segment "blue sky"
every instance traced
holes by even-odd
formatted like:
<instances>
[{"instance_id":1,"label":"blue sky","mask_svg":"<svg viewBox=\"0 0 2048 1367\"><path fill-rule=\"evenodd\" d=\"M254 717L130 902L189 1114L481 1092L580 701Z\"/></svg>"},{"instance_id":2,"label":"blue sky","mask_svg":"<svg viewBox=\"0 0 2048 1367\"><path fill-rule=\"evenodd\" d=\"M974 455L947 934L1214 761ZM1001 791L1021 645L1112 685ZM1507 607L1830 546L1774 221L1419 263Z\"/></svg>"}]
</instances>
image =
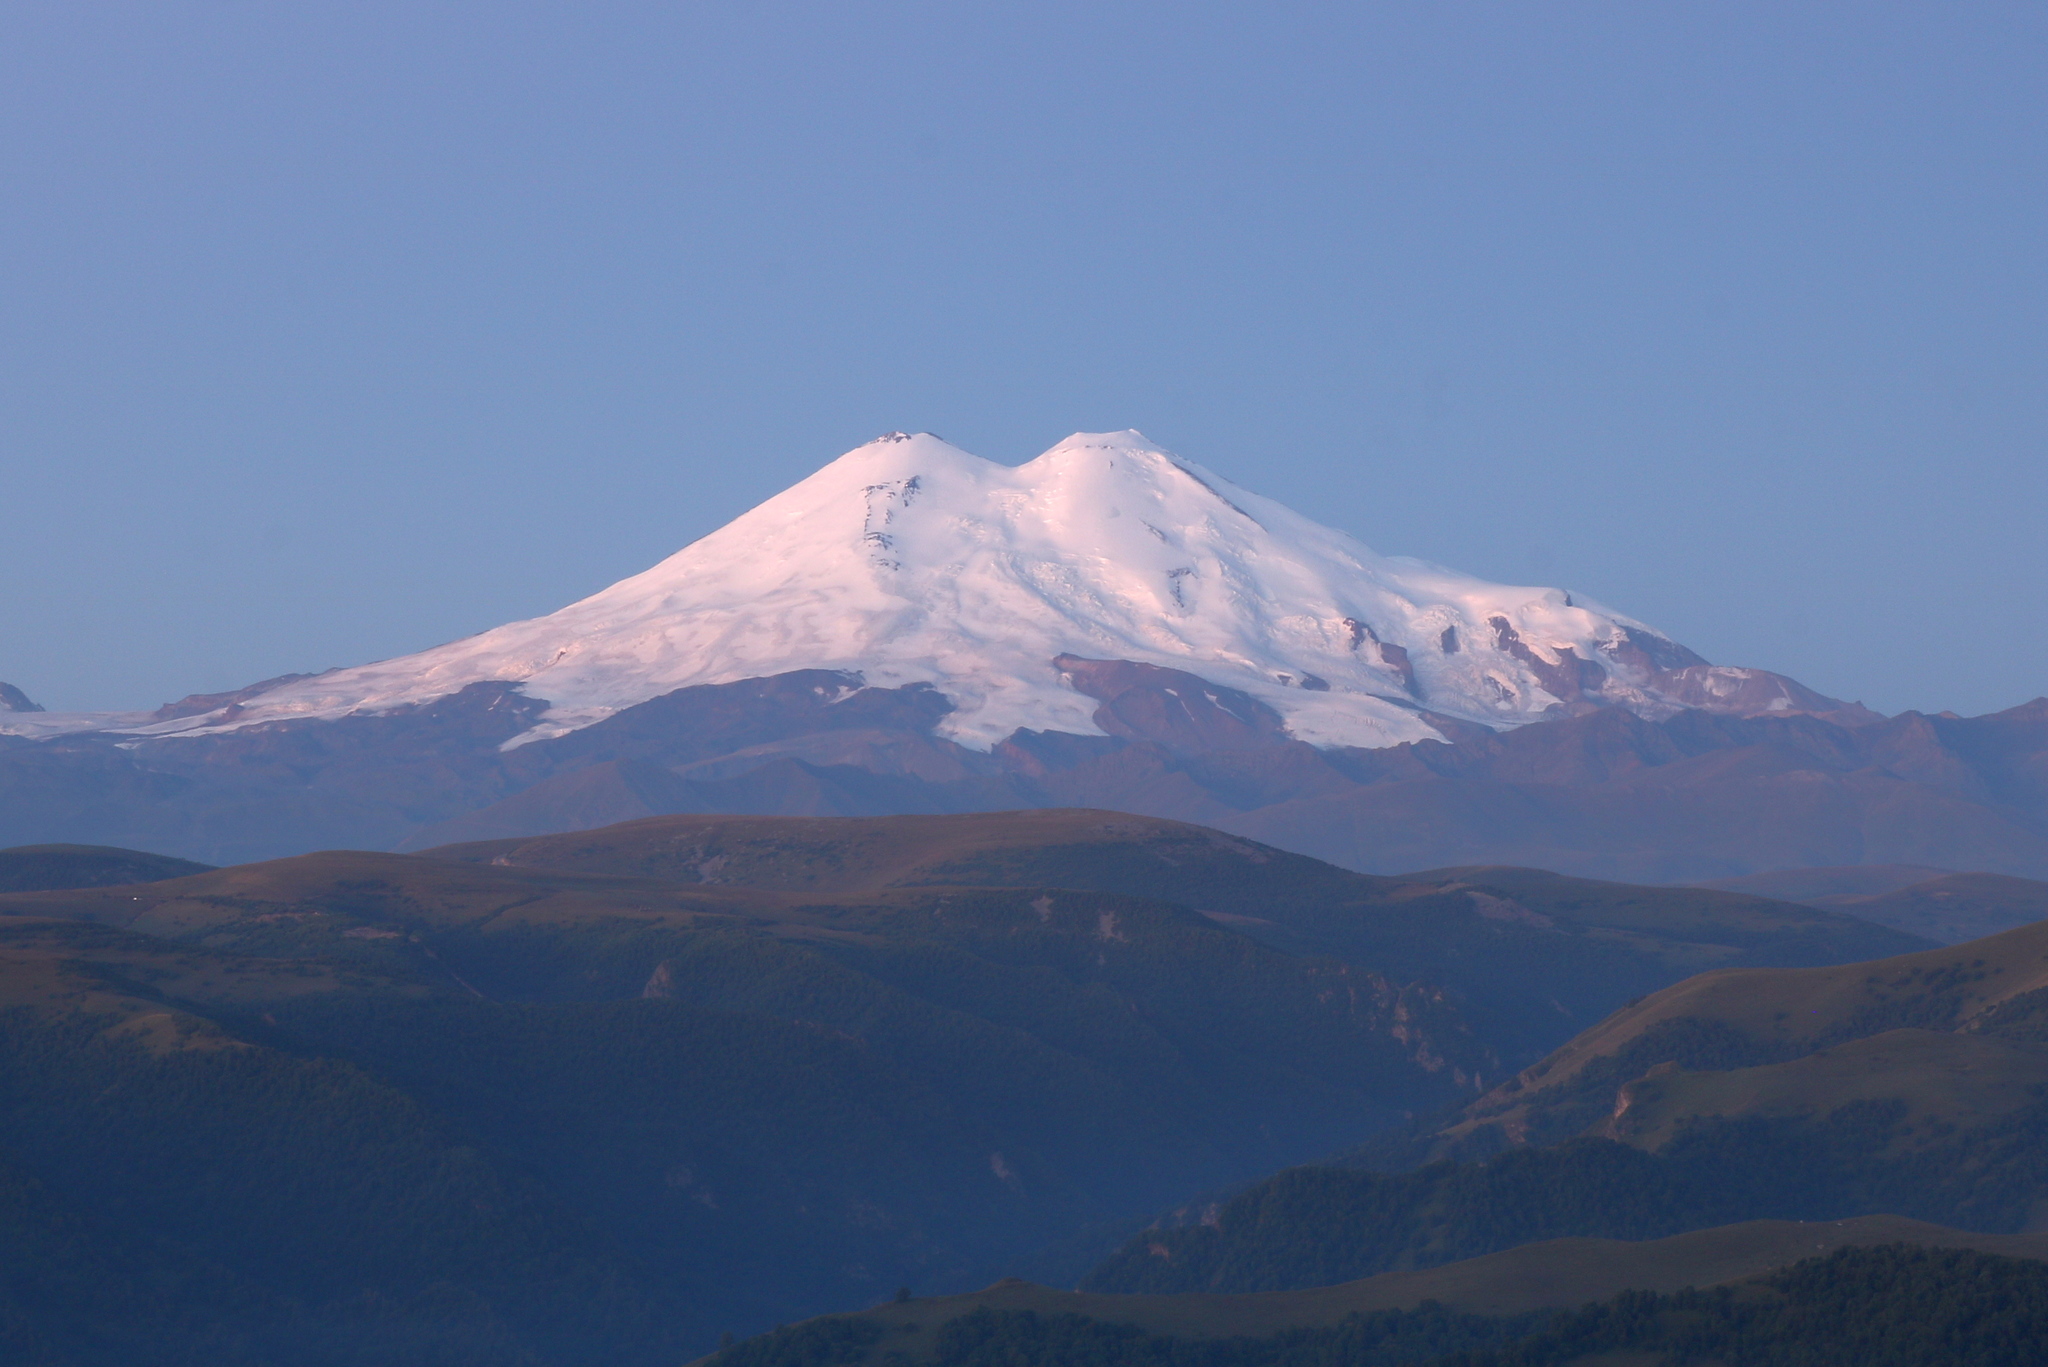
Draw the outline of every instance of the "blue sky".
<instances>
[{"instance_id":1,"label":"blue sky","mask_svg":"<svg viewBox=\"0 0 2048 1367\"><path fill-rule=\"evenodd\" d=\"M409 651L558 606L655 561L881 430L928 429L992 459L1021 461L1072 431L1130 427L1373 544L1506 581L1564 585L1653 623L1718 662L1760 665L1883 709L1990 711L2048 692L2048 300L2043 268L2048 10L2026 5L600 4L152 4L10 4L0 74L0 675L54 708L125 707Z\"/></svg>"}]
</instances>

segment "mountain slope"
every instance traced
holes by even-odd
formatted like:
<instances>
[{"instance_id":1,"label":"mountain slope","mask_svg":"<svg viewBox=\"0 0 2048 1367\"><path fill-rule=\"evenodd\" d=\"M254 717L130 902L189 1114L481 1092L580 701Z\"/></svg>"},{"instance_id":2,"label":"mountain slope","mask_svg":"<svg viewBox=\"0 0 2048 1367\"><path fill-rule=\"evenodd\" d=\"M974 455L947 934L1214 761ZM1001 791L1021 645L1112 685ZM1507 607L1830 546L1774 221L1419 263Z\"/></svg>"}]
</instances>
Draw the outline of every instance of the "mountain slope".
<instances>
[{"instance_id":1,"label":"mountain slope","mask_svg":"<svg viewBox=\"0 0 2048 1367\"><path fill-rule=\"evenodd\" d=\"M1702 884L1833 909L1946 943L1961 943L2048 918L2048 882L1989 873L1967 873L1908 864L1780 870Z\"/></svg>"},{"instance_id":2,"label":"mountain slope","mask_svg":"<svg viewBox=\"0 0 2048 1367\"><path fill-rule=\"evenodd\" d=\"M1617 1126L1608 1123L1632 1115L1636 1084L1657 1069L1712 1072L1797 1065L1809 1072L1836 1053L1898 1031L1939 1033L1944 1039L1920 1044L1906 1036L1876 1054L1891 1094L1906 1102L1928 1088L1947 1088L1944 1059L1982 1045L1988 1050L2019 1049L2048 1081L2048 1063L2037 1018L2048 1008L2048 923L2036 923L1982 939L1863 964L1793 969L1739 969L1702 974L1629 1006L1473 1104L1443 1135L1448 1140L1490 1131L1518 1143L1583 1132L1596 1125L1619 1136L1636 1134L1636 1120ZM1826 1110L1826 1092L1810 1094L1808 1108ZM2014 1102L2031 1101L2024 1088L2009 1093ZM1761 1098L1775 1087L1743 1094Z\"/></svg>"},{"instance_id":3,"label":"mountain slope","mask_svg":"<svg viewBox=\"0 0 2048 1367\"><path fill-rule=\"evenodd\" d=\"M1422 744L1346 755L1346 770L1359 786L1272 800L1212 822L1228 830L1357 867L1379 869L1488 862L1531 865L1623 881L1693 882L1764 870L1864 863L1964 867L2025 876L2048 875L2048 698L1983 718L1932 718L1910 713L1863 727L1842 727L1815 717L1728 717L1689 712L1655 723L1613 709L1445 745Z\"/></svg>"},{"instance_id":4,"label":"mountain slope","mask_svg":"<svg viewBox=\"0 0 2048 1367\"><path fill-rule=\"evenodd\" d=\"M1878 1215L1823 1222L1760 1220L1702 1229L1652 1240L1581 1238L1543 1240L1447 1264L1297 1290L1160 1294L1060 1290L1012 1280L966 1295L920 1300L916 1310L884 1306L867 1313L883 1321L932 1320L979 1308L1077 1314L1104 1321L1135 1324L1151 1332L1193 1338L1225 1338L1339 1323L1349 1314L1414 1308L1433 1300L1461 1313L1503 1315L1574 1307L1630 1289L1667 1292L1746 1279L1835 1248L1910 1243L2048 1260L2048 1234L1987 1234L1956 1230L1893 1216Z\"/></svg>"},{"instance_id":5,"label":"mountain slope","mask_svg":"<svg viewBox=\"0 0 2048 1367\"><path fill-rule=\"evenodd\" d=\"M934 733L951 704L929 686L859 687L855 676L816 671L679 690L558 738L504 747L536 726L545 709L506 684L481 684L417 709L153 739L82 733L37 741L0 735L0 838L17 843L115 843L227 864L320 848L405 848L590 827L669 811L851 816L1093 806L1199 822L1355 868L1382 871L1507 863L1635 882L1685 882L1795 866L1914 862L2034 877L2048 875L2048 784L2033 773L2048 757L2048 701L1977 719L1905 717L1849 728L1814 716L1738 717L1686 712L1655 722L1612 708L1517 728L1372 750L1320 748L1248 727L1257 748L1202 749L1223 721L1180 705L1215 689L1197 677L1161 670L1098 681L1108 719L1134 736L1019 732L983 754Z\"/></svg>"}]
</instances>

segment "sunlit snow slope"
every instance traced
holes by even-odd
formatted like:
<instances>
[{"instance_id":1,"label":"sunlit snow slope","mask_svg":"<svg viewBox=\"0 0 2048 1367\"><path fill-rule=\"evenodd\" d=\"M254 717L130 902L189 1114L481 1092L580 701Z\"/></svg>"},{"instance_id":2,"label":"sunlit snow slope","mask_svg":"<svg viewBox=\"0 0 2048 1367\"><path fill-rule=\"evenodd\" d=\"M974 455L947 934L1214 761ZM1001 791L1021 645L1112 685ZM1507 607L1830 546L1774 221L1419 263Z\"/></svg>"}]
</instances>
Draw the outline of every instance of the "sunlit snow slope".
<instances>
[{"instance_id":1,"label":"sunlit snow slope","mask_svg":"<svg viewBox=\"0 0 2048 1367\"><path fill-rule=\"evenodd\" d=\"M157 734L382 710L430 700L482 680L511 680L553 705L534 737L570 730L674 689L809 668L857 671L874 686L930 681L957 705L941 731L981 748L1021 727L1093 734L1095 702L1067 685L1053 659L1063 654L1166 665L1251 694L1279 711L1300 740L1375 747L1439 735L1427 713L1503 727L1599 701L1655 707L1641 690L1656 670L1705 663L1641 625L1552 589L1495 586L1418 560L1385 556L1126 432L1076 435L1019 468L988 462L928 435L892 434L863 446L647 571L561 610L411 656L326 674L269 690L235 710L137 727Z\"/></svg>"}]
</instances>

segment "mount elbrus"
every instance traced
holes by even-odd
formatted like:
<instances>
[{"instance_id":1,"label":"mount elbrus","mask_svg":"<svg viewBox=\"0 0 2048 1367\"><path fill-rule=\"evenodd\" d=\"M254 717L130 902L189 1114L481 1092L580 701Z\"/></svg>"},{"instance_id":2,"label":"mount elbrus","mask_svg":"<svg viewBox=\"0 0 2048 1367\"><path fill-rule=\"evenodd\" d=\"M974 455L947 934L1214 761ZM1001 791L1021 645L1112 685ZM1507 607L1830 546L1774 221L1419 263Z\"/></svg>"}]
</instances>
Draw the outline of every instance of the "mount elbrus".
<instances>
[{"instance_id":1,"label":"mount elbrus","mask_svg":"<svg viewBox=\"0 0 2048 1367\"><path fill-rule=\"evenodd\" d=\"M1793 864L1916 863L2027 874L2048 871L2048 702L1986 719L1884 718L1762 670L1717 667L1645 625L1560 590L1496 585L1364 546L1127 433L1078 435L1014 469L979 459L928 435L893 434L861 447L662 563L563 610L393 661L274 680L137 714L45 713L12 692L0 717L0 843L71 841L137 845L213 860L248 859L324 845L403 847L579 828L659 813L872 814L1090 805L1207 822L1368 870L1505 861L1632 878L1724 877Z\"/></svg>"}]
</instances>

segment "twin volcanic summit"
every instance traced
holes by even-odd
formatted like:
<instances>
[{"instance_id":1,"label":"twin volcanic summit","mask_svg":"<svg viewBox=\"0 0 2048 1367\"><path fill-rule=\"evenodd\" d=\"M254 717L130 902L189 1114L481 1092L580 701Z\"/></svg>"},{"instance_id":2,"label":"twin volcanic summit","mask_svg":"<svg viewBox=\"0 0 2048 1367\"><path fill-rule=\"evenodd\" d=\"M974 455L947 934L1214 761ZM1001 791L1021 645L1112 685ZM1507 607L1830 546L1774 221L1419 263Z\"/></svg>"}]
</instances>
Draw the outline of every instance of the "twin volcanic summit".
<instances>
[{"instance_id":1,"label":"twin volcanic summit","mask_svg":"<svg viewBox=\"0 0 2048 1367\"><path fill-rule=\"evenodd\" d=\"M1885 719L1762 670L1716 667L1648 626L1561 590L1493 585L1417 559L1389 557L1125 432L1076 435L1017 468L985 461L930 435L893 433L863 446L656 566L555 613L394 660L190 698L137 714L0 713L0 843L60 840L139 845L213 860L263 857L321 845L389 848L568 829L657 813L874 814L1096 805L1218 825L1363 868L1512 860L1611 876L1728 876L1799 863L1918 862L2048 872L2041 792L1986 770L1985 747L1946 718ZM2038 739L2042 720L2022 708L1994 725ZM1673 842L1655 829L1682 809L1690 832ZM1717 808L1744 807L1741 830L1724 829Z\"/></svg>"},{"instance_id":2,"label":"twin volcanic summit","mask_svg":"<svg viewBox=\"0 0 2048 1367\"><path fill-rule=\"evenodd\" d=\"M1320 746L1376 747L1446 737L1460 723L1505 727L1602 703L1663 717L1687 705L1744 710L1842 707L1757 671L1719 670L1645 626L1557 590L1497 586L1412 559L1385 556L1126 432L1076 435L1019 468L981 460L931 435L893 433L863 446L656 566L558 612L400 659L290 681L170 720L120 718L109 728L135 735L197 734L272 722L341 718L429 704L471 685L508 682L547 708L524 740L563 735L675 690L812 669L856 673L868 687L933 686L951 704L935 734L983 752L1022 729L1098 737L1107 733L1062 657L1179 670L1263 704L1293 737Z\"/></svg>"}]
</instances>

